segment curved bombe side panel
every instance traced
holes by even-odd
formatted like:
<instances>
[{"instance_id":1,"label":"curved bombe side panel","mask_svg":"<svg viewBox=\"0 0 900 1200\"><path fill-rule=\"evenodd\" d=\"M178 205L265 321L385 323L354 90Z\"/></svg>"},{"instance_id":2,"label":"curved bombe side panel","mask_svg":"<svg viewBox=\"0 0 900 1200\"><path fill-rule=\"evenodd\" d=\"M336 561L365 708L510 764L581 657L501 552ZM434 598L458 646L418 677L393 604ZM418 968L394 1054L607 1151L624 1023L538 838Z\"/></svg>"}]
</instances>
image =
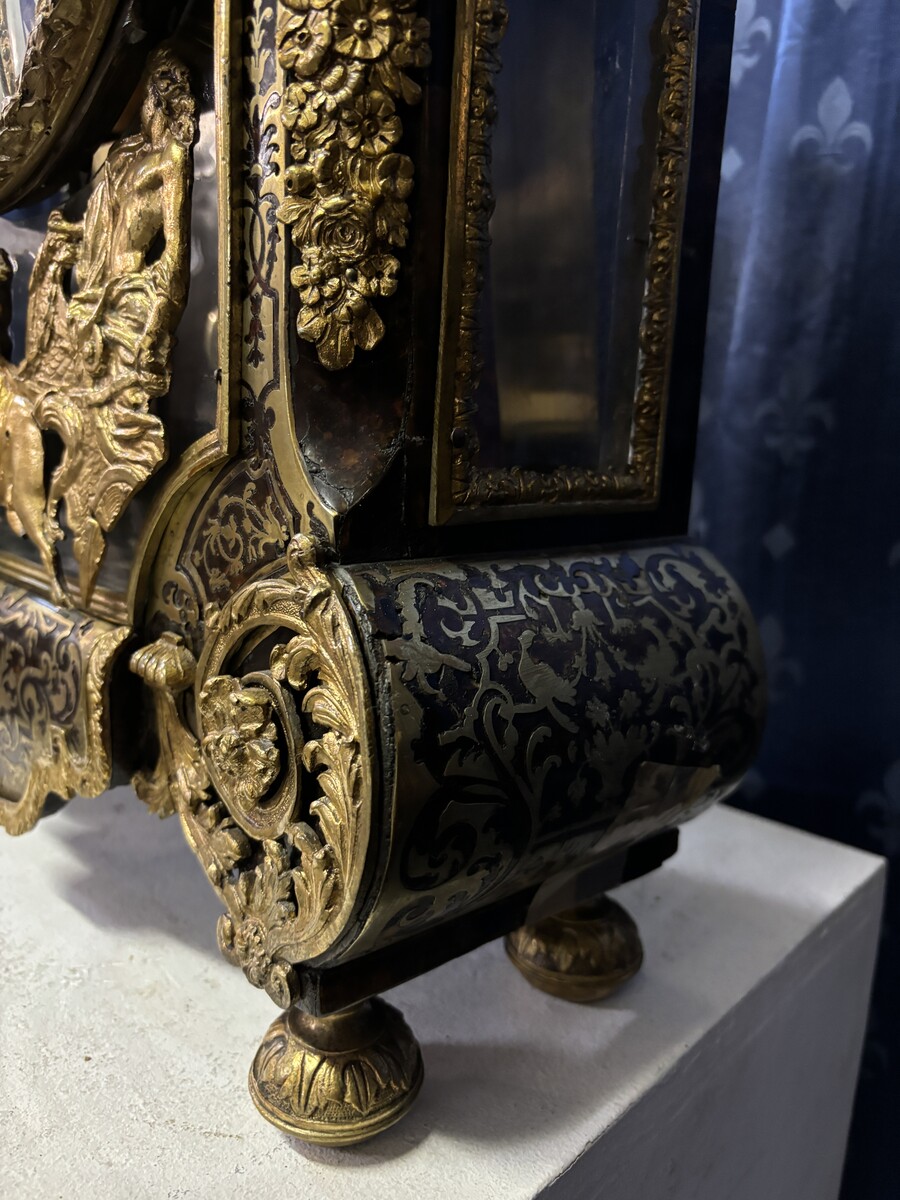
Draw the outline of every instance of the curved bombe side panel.
<instances>
[{"instance_id":1,"label":"curved bombe side panel","mask_svg":"<svg viewBox=\"0 0 900 1200\"><path fill-rule=\"evenodd\" d=\"M328 1008L318 985L324 973L516 896L532 898L542 885L673 828L728 793L739 782L760 740L765 691L758 636L740 592L711 555L689 544L510 561L393 563L334 569L316 565L313 539L295 537L284 564L242 587L211 621L197 659L173 633L134 656L133 667L155 691L162 752L157 769L137 778L138 790L157 812L170 802L228 911L219 927L222 950L280 1004ZM484 938L499 933L488 920Z\"/></svg>"},{"instance_id":2,"label":"curved bombe side panel","mask_svg":"<svg viewBox=\"0 0 900 1200\"><path fill-rule=\"evenodd\" d=\"M377 901L352 952L391 943L459 914L535 886L554 874L680 823L734 789L759 746L765 698L761 649L753 620L737 587L711 554L688 543L615 552L598 551L466 562L400 563L341 569L346 598L351 602L382 687L382 728L390 731L390 744L383 748L389 857Z\"/></svg>"}]
</instances>

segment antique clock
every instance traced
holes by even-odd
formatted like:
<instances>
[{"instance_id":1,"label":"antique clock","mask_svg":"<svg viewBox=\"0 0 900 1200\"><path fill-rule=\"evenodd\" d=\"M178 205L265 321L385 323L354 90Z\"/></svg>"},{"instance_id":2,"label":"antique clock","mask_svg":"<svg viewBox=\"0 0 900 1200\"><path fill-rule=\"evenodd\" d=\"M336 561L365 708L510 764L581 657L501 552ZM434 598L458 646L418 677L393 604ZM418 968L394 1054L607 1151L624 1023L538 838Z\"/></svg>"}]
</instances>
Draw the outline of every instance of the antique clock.
<instances>
[{"instance_id":1,"label":"antique clock","mask_svg":"<svg viewBox=\"0 0 900 1200\"><path fill-rule=\"evenodd\" d=\"M306 1140L348 1145L388 1128L414 1101L424 1069L414 1034L379 992L503 934L513 963L538 987L573 1001L602 998L638 970L642 947L632 920L605 892L675 853L678 825L736 787L757 746L764 702L758 637L740 592L711 554L685 540L734 0L2 0L0 15L0 675L0 825L19 835L72 796L95 797L126 778L153 814L175 817L222 903L219 946L281 1009L250 1070L251 1095L269 1121Z\"/></svg>"}]
</instances>

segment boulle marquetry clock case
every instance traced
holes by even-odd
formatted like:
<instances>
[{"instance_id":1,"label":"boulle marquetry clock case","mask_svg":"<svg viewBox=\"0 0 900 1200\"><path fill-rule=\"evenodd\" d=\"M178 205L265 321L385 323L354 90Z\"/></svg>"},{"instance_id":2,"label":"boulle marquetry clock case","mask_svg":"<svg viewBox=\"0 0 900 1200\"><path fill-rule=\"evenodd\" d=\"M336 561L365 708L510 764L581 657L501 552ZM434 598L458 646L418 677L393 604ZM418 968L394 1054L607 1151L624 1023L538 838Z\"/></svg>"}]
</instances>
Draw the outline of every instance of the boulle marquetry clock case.
<instances>
[{"instance_id":1,"label":"boulle marquetry clock case","mask_svg":"<svg viewBox=\"0 0 900 1200\"><path fill-rule=\"evenodd\" d=\"M127 778L153 814L175 817L221 902L220 949L282 1008L250 1068L251 1095L269 1121L306 1140L347 1145L385 1129L409 1108L424 1074L414 1034L379 992L503 934L512 961L535 986L570 1000L599 1000L635 974L643 954L634 922L605 892L675 853L678 825L736 787L758 744L764 701L758 637L742 596L713 556L685 539L733 8L723 0L305 0L5 0L0 5L0 574L0 825L19 835L72 796L94 797Z\"/></svg>"}]
</instances>

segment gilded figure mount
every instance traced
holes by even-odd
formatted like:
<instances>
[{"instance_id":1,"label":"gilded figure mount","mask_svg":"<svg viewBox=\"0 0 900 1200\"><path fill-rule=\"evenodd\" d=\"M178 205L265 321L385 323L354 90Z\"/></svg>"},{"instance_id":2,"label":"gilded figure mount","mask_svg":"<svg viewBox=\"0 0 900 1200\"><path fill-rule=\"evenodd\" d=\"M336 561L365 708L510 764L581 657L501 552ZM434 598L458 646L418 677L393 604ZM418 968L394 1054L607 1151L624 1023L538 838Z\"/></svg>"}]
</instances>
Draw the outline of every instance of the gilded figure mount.
<instances>
[{"instance_id":1,"label":"gilded figure mount","mask_svg":"<svg viewBox=\"0 0 900 1200\"><path fill-rule=\"evenodd\" d=\"M11 529L37 546L56 603L73 603L58 551L65 534L59 521L62 504L78 571L81 604L90 601L104 556L107 533L115 526L129 501L166 459L165 431L149 404L169 391L174 333L185 304L189 270L189 234L192 149L196 133L195 105L186 68L170 53L160 51L151 66L144 92L139 133L114 142L93 180L83 219L70 222L59 209L53 212L29 282L24 359L17 365L0 360L0 497ZM3 308L9 314L10 262L4 253L0 265ZM47 460L48 433L59 438L63 448L58 465Z\"/></svg>"}]
</instances>

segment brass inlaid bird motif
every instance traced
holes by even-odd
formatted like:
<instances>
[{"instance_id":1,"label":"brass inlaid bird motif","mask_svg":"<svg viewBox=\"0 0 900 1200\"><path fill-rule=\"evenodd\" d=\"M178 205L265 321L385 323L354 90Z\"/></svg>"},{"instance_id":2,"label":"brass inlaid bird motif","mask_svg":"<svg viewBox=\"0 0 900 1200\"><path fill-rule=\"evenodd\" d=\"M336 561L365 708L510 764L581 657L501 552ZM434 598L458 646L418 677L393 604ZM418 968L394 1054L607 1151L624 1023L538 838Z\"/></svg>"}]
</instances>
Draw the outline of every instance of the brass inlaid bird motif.
<instances>
[{"instance_id":1,"label":"brass inlaid bird motif","mask_svg":"<svg viewBox=\"0 0 900 1200\"><path fill-rule=\"evenodd\" d=\"M572 682L559 675L552 666L533 657L530 650L538 636L533 629L527 629L519 636L520 656L518 666L518 674L521 681L534 698L551 712L556 721L564 728L573 733L578 731L576 724L559 709L559 705L574 706L576 698L576 689Z\"/></svg>"}]
</instances>

